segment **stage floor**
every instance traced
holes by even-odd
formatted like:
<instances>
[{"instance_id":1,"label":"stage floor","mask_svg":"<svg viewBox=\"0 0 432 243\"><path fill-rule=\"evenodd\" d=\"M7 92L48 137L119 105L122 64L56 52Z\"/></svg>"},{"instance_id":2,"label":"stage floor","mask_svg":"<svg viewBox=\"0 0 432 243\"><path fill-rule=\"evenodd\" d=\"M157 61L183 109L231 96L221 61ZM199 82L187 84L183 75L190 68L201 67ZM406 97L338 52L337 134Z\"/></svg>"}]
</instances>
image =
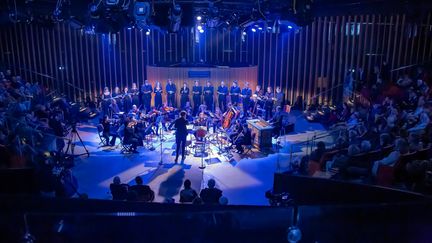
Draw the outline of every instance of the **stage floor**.
<instances>
[{"instance_id":1,"label":"stage floor","mask_svg":"<svg viewBox=\"0 0 432 243\"><path fill-rule=\"evenodd\" d=\"M163 164L159 165L161 154L159 138L155 138L153 142L155 150L151 151L142 147L138 149L139 153L133 154L120 154L120 147L99 147L99 140L95 124L91 123L77 125L78 131L90 153L90 157L80 156L77 160L73 171L79 182L79 192L88 194L90 198L105 199L110 199L109 186L115 176L120 176L122 183L134 184L133 180L138 175L142 176L144 183L149 185L155 192L155 202L163 202L165 198L174 198L177 203L184 179L191 179L192 187L199 192L202 188L206 187L207 180L211 178L215 179L217 187L223 190L223 195L228 198L229 204L244 205L269 205L264 193L273 187L273 172L287 170L291 156L291 151L293 161L306 153L307 148L306 143L296 144L307 140L318 134L326 134L325 129L318 123L308 123L301 114L293 112L290 116L291 121L295 123L295 132L279 138L281 147L267 154L254 150L245 156L232 153L234 157L230 158L218 154L215 146L211 145L211 153L205 159L211 158L212 162L206 165L206 169L200 169L201 159L191 155L187 156L184 164L174 164L174 132L165 133L166 138L162 148L162 158ZM76 153L83 153L83 149L78 143L75 149ZM330 145L333 141L330 136L323 140ZM274 138L273 143L277 142Z\"/></svg>"}]
</instances>

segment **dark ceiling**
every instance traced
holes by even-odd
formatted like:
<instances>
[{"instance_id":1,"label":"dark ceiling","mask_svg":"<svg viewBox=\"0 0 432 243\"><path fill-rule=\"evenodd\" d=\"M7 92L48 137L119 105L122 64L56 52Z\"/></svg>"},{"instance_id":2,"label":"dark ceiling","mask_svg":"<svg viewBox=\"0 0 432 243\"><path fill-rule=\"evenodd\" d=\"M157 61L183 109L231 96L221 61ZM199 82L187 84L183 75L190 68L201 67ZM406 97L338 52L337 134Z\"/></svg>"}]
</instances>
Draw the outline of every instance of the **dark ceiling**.
<instances>
[{"instance_id":1,"label":"dark ceiling","mask_svg":"<svg viewBox=\"0 0 432 243\"><path fill-rule=\"evenodd\" d=\"M184 0L177 0L176 3L181 5L183 9L183 20L182 25L188 25L187 17L192 18L196 15L209 12L209 6L212 5L218 9L218 14L223 21L234 14L238 15L238 23L254 19L262 19L266 20L283 19L288 19L292 18L303 25L310 23L313 17L318 16L350 15L371 14L387 14L402 13L406 14L411 21L418 21L426 17L428 12L432 11L432 0L415 0L411 1L403 0L295 0L214 0L206 1ZM24 21L22 22L36 21L41 22L50 21L57 3L63 2L62 19L67 20L73 18L80 20L82 23L89 15L89 5L95 2L103 2L107 0L63 0L59 1L55 0L0 0L0 24L11 23L11 15L15 18L15 22ZM158 9L154 13L152 18L157 18L167 20L167 11L174 2L171 0L148 0L153 9ZM121 2L131 2L133 5L134 0L118 0ZM296 1L296 6L292 5ZM312 7L307 8L308 4Z\"/></svg>"}]
</instances>

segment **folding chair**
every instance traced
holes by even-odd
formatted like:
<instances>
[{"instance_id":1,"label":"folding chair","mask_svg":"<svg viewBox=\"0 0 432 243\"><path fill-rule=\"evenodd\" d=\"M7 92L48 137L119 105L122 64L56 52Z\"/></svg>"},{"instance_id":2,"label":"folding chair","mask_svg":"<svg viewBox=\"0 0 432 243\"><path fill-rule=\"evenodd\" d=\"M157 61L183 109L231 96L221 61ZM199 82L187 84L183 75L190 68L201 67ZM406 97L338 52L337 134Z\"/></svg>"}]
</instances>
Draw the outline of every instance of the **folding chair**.
<instances>
[{"instance_id":1,"label":"folding chair","mask_svg":"<svg viewBox=\"0 0 432 243\"><path fill-rule=\"evenodd\" d=\"M129 153L132 152L132 144L130 143L126 143L124 142L124 138L122 138L121 141L121 145L122 147L120 152L121 154L125 153Z\"/></svg>"},{"instance_id":2,"label":"folding chair","mask_svg":"<svg viewBox=\"0 0 432 243\"><path fill-rule=\"evenodd\" d=\"M100 140L99 145L103 145L102 146L107 144L107 140L106 139L103 135L103 132L104 128L102 124L98 124L97 126L98 134Z\"/></svg>"}]
</instances>

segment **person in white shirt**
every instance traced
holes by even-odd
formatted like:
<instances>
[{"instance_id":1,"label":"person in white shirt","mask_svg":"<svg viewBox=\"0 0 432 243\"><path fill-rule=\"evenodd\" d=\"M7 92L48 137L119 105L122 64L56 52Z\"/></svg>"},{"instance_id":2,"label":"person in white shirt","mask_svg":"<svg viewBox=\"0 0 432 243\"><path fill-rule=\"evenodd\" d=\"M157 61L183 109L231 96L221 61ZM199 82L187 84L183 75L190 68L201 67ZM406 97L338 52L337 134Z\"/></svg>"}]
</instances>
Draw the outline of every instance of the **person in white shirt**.
<instances>
[{"instance_id":1,"label":"person in white shirt","mask_svg":"<svg viewBox=\"0 0 432 243\"><path fill-rule=\"evenodd\" d=\"M381 160L375 161L372 168L372 174L375 178L376 177L378 170L378 169L380 165L393 166L399 159L401 155L408 153L409 149L408 143L404 139L400 138L395 141L395 149L386 157Z\"/></svg>"}]
</instances>

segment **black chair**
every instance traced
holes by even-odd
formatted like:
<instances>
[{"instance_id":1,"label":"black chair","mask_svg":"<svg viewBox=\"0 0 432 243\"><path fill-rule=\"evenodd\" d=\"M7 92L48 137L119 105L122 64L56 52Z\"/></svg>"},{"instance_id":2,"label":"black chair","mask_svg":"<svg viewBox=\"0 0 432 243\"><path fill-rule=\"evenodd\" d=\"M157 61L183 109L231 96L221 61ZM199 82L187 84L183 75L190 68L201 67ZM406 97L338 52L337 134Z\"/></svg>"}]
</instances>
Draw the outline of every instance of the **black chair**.
<instances>
[{"instance_id":1,"label":"black chair","mask_svg":"<svg viewBox=\"0 0 432 243\"><path fill-rule=\"evenodd\" d=\"M131 143L125 143L124 138L124 136L121 140L121 145L122 147L120 153L128 153L132 152L133 148L133 144Z\"/></svg>"},{"instance_id":2,"label":"black chair","mask_svg":"<svg viewBox=\"0 0 432 243\"><path fill-rule=\"evenodd\" d=\"M251 140L246 142L247 143L243 145L244 149L244 154L248 154L252 152L253 146L253 142L255 139L256 134L254 133L252 133L251 136Z\"/></svg>"},{"instance_id":3,"label":"black chair","mask_svg":"<svg viewBox=\"0 0 432 243\"><path fill-rule=\"evenodd\" d=\"M99 145L106 145L108 141L106 139L103 135L104 128L102 124L98 124L97 126L98 134L100 140Z\"/></svg>"}]
</instances>

